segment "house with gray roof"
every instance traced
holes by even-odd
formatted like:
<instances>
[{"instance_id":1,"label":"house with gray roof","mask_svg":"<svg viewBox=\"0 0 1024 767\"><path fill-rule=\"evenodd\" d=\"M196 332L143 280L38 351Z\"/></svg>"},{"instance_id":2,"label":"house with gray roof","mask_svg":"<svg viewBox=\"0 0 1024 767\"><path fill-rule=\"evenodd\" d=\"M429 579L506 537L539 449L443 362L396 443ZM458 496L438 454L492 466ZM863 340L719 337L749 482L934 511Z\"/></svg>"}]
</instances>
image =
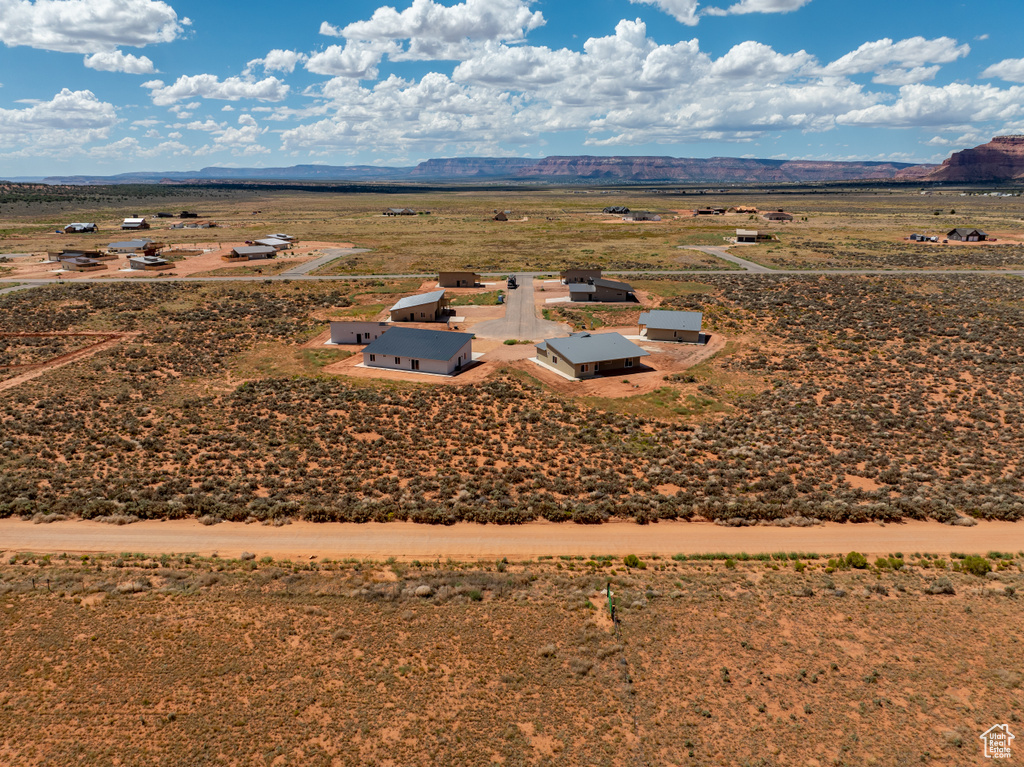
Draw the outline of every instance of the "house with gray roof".
<instances>
[{"instance_id":1,"label":"house with gray roof","mask_svg":"<svg viewBox=\"0 0 1024 767\"><path fill-rule=\"evenodd\" d=\"M409 208L388 208L383 211L383 216L411 216L416 215L415 211Z\"/></svg>"},{"instance_id":2,"label":"house with gray roof","mask_svg":"<svg viewBox=\"0 0 1024 767\"><path fill-rule=\"evenodd\" d=\"M602 277L602 268L570 268L561 272L561 279L565 284L582 283L587 283L591 281Z\"/></svg>"},{"instance_id":3,"label":"house with gray roof","mask_svg":"<svg viewBox=\"0 0 1024 767\"><path fill-rule=\"evenodd\" d=\"M97 232L98 228L95 223L77 222L66 225L63 230L64 234Z\"/></svg>"},{"instance_id":4,"label":"house with gray roof","mask_svg":"<svg viewBox=\"0 0 1024 767\"><path fill-rule=\"evenodd\" d=\"M448 301L445 297L444 289L410 296L401 299L390 308L390 322L432 322L441 320L444 316Z\"/></svg>"},{"instance_id":5,"label":"house with gray roof","mask_svg":"<svg viewBox=\"0 0 1024 767\"><path fill-rule=\"evenodd\" d=\"M291 240L285 240L274 237L260 239L255 241L254 245L258 246L271 247L276 251L286 250L291 248L292 244Z\"/></svg>"},{"instance_id":6,"label":"house with gray roof","mask_svg":"<svg viewBox=\"0 0 1024 767\"><path fill-rule=\"evenodd\" d=\"M452 375L459 372L472 362L472 334L466 333L414 328L392 327L369 344L363 351L363 364L368 367L446 375Z\"/></svg>"},{"instance_id":7,"label":"house with gray roof","mask_svg":"<svg viewBox=\"0 0 1024 767\"><path fill-rule=\"evenodd\" d=\"M230 253L222 256L222 260L233 261L240 260L247 261L273 258L277 252L273 247L260 245L253 245L251 246L241 246L233 248Z\"/></svg>"},{"instance_id":8,"label":"house with gray roof","mask_svg":"<svg viewBox=\"0 0 1024 767\"><path fill-rule=\"evenodd\" d=\"M627 371L639 367L641 358L651 356L648 352L617 333L592 334L587 332L576 332L567 337L547 339L536 345L536 362L572 379L584 379L607 373Z\"/></svg>"},{"instance_id":9,"label":"house with gray roof","mask_svg":"<svg viewBox=\"0 0 1024 767\"><path fill-rule=\"evenodd\" d=\"M691 343L701 343L703 335L701 331L702 319L702 312L658 310L651 310L640 314L639 321L639 334L649 340L672 341Z\"/></svg>"},{"instance_id":10,"label":"house with gray roof","mask_svg":"<svg viewBox=\"0 0 1024 767\"><path fill-rule=\"evenodd\" d=\"M121 226L121 230L135 230L148 229L151 227L144 217L130 217L124 219Z\"/></svg>"},{"instance_id":11,"label":"house with gray roof","mask_svg":"<svg viewBox=\"0 0 1024 767\"><path fill-rule=\"evenodd\" d=\"M469 271L441 271L438 277L438 284L440 287L451 288L474 287L481 282L481 275L477 273Z\"/></svg>"},{"instance_id":12,"label":"house with gray roof","mask_svg":"<svg viewBox=\"0 0 1024 767\"><path fill-rule=\"evenodd\" d=\"M107 265L99 262L93 259L82 256L76 256L69 258L64 258L60 260L60 265L63 270L70 271L90 271L103 270L107 269Z\"/></svg>"},{"instance_id":13,"label":"house with gray roof","mask_svg":"<svg viewBox=\"0 0 1024 767\"><path fill-rule=\"evenodd\" d=\"M111 253L120 254L124 253L133 254L151 255L161 248L163 244L155 243L148 239L134 239L130 240L109 243L108 250Z\"/></svg>"},{"instance_id":14,"label":"house with gray roof","mask_svg":"<svg viewBox=\"0 0 1024 767\"><path fill-rule=\"evenodd\" d=\"M988 234L982 230L971 228L956 228L947 233L946 238L950 240L969 242L978 242L987 240Z\"/></svg>"},{"instance_id":15,"label":"house with gray roof","mask_svg":"<svg viewBox=\"0 0 1024 767\"><path fill-rule=\"evenodd\" d=\"M148 255L130 257L129 261L131 269L138 270L159 271L173 268L173 263L157 256Z\"/></svg>"},{"instance_id":16,"label":"house with gray roof","mask_svg":"<svg viewBox=\"0 0 1024 767\"><path fill-rule=\"evenodd\" d=\"M575 302L593 301L598 302L616 302L633 301L635 298L632 287L627 283L603 278L597 278L585 283L575 283L569 285L570 301Z\"/></svg>"}]
</instances>

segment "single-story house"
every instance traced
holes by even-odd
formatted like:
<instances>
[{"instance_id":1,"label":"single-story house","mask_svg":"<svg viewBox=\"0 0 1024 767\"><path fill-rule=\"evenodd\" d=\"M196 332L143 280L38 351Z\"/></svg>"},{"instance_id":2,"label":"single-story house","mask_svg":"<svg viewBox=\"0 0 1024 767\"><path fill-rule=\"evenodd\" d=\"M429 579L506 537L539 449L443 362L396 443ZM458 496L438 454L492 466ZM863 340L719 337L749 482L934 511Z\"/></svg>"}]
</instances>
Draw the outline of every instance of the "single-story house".
<instances>
[{"instance_id":1,"label":"single-story house","mask_svg":"<svg viewBox=\"0 0 1024 767\"><path fill-rule=\"evenodd\" d=\"M736 206L728 208L727 212L731 213L742 214L758 214L758 209L754 206Z\"/></svg>"},{"instance_id":2,"label":"single-story house","mask_svg":"<svg viewBox=\"0 0 1024 767\"><path fill-rule=\"evenodd\" d=\"M585 332L576 332L567 337L548 339L536 345L536 361L574 379L590 378L603 372L628 370L639 366L641 357L650 356L648 352L617 333L592 334Z\"/></svg>"},{"instance_id":3,"label":"single-story house","mask_svg":"<svg viewBox=\"0 0 1024 767\"><path fill-rule=\"evenodd\" d=\"M504 212L499 212L494 215L492 220L497 221L508 221L508 214Z\"/></svg>"},{"instance_id":4,"label":"single-story house","mask_svg":"<svg viewBox=\"0 0 1024 767\"><path fill-rule=\"evenodd\" d=\"M293 243L296 242L296 238L288 234L282 233L275 233L270 235L271 238L282 240Z\"/></svg>"},{"instance_id":5,"label":"single-story house","mask_svg":"<svg viewBox=\"0 0 1024 767\"><path fill-rule=\"evenodd\" d=\"M383 211L383 216L410 216L415 215L415 211L409 208L388 208Z\"/></svg>"},{"instance_id":6,"label":"single-story house","mask_svg":"<svg viewBox=\"0 0 1024 767\"><path fill-rule=\"evenodd\" d=\"M330 321L330 344L367 344L375 340L388 331L391 326L385 322L355 321Z\"/></svg>"},{"instance_id":7,"label":"single-story house","mask_svg":"<svg viewBox=\"0 0 1024 767\"><path fill-rule=\"evenodd\" d=\"M792 215L780 210L776 211L772 211L762 214L765 219L769 221L792 221L794 217Z\"/></svg>"},{"instance_id":8,"label":"single-story house","mask_svg":"<svg viewBox=\"0 0 1024 767\"><path fill-rule=\"evenodd\" d=\"M192 221L187 223L183 222L179 222L172 224L170 228L178 230L185 229L200 229L215 228L217 224L211 221Z\"/></svg>"},{"instance_id":9,"label":"single-story house","mask_svg":"<svg viewBox=\"0 0 1024 767\"><path fill-rule=\"evenodd\" d=\"M445 288L452 287L452 288L473 287L481 282L481 275L473 272L465 271L450 271L446 272L440 272L438 278L438 285Z\"/></svg>"},{"instance_id":10,"label":"single-story house","mask_svg":"<svg viewBox=\"0 0 1024 767\"><path fill-rule=\"evenodd\" d=\"M701 337L702 313L689 311L653 310L639 314L639 334L651 340L677 341L692 343L700 343Z\"/></svg>"},{"instance_id":11,"label":"single-story house","mask_svg":"<svg viewBox=\"0 0 1024 767\"><path fill-rule=\"evenodd\" d=\"M702 208L694 211L694 216L701 216L724 215L727 210L724 208Z\"/></svg>"},{"instance_id":12,"label":"single-story house","mask_svg":"<svg viewBox=\"0 0 1024 767\"><path fill-rule=\"evenodd\" d=\"M198 218L200 214L193 212L186 211L182 211L179 215L180 219L194 218Z\"/></svg>"},{"instance_id":13,"label":"single-story house","mask_svg":"<svg viewBox=\"0 0 1024 767\"><path fill-rule=\"evenodd\" d=\"M445 296L445 291L441 289L423 294L419 294L403 298L390 308L390 322L431 322L440 320L443 315L448 302Z\"/></svg>"},{"instance_id":14,"label":"single-story house","mask_svg":"<svg viewBox=\"0 0 1024 767\"><path fill-rule=\"evenodd\" d=\"M597 278L587 283L569 285L570 301L575 302L593 301L600 302L618 302L634 300L633 289L628 283L601 278Z\"/></svg>"},{"instance_id":15,"label":"single-story house","mask_svg":"<svg viewBox=\"0 0 1024 767\"><path fill-rule=\"evenodd\" d=\"M108 251L111 253L125 253L145 255L154 255L163 245L146 239L133 239L133 240L113 242L108 245Z\"/></svg>"},{"instance_id":16,"label":"single-story house","mask_svg":"<svg viewBox=\"0 0 1024 767\"><path fill-rule=\"evenodd\" d=\"M661 216L648 211L635 211L625 216L624 220L641 221L661 221Z\"/></svg>"},{"instance_id":17,"label":"single-story house","mask_svg":"<svg viewBox=\"0 0 1024 767\"><path fill-rule=\"evenodd\" d=\"M276 251L286 250L291 248L291 241L279 239L274 236L254 241L254 245L271 247Z\"/></svg>"},{"instance_id":18,"label":"single-story house","mask_svg":"<svg viewBox=\"0 0 1024 767\"><path fill-rule=\"evenodd\" d=\"M60 263L62 268L69 271L85 271L106 270L107 266L93 259L80 256L76 257L61 259Z\"/></svg>"},{"instance_id":19,"label":"single-story house","mask_svg":"<svg viewBox=\"0 0 1024 767\"><path fill-rule=\"evenodd\" d=\"M393 327L372 342L363 351L363 364L370 367L448 375L458 372L472 361L472 334L467 333L422 329Z\"/></svg>"},{"instance_id":20,"label":"single-story house","mask_svg":"<svg viewBox=\"0 0 1024 767\"><path fill-rule=\"evenodd\" d=\"M252 246L241 246L233 248L230 254L222 256L222 260L256 260L273 258L277 252L273 247L258 245Z\"/></svg>"},{"instance_id":21,"label":"single-story house","mask_svg":"<svg viewBox=\"0 0 1024 767\"><path fill-rule=\"evenodd\" d=\"M947 233L946 238L950 240L969 242L978 242L985 241L988 237L987 233L979 229L961 228L956 228Z\"/></svg>"},{"instance_id":22,"label":"single-story house","mask_svg":"<svg viewBox=\"0 0 1024 767\"><path fill-rule=\"evenodd\" d=\"M94 223L83 223L80 222L76 223L71 223L65 226L63 230L64 234L76 233L97 232L99 227Z\"/></svg>"},{"instance_id":23,"label":"single-story house","mask_svg":"<svg viewBox=\"0 0 1024 767\"><path fill-rule=\"evenodd\" d=\"M173 268L173 263L157 256L149 255L131 257L129 260L130 267L134 270L149 270L153 271L169 269Z\"/></svg>"},{"instance_id":24,"label":"single-story house","mask_svg":"<svg viewBox=\"0 0 1024 767\"><path fill-rule=\"evenodd\" d=\"M602 212L607 214L611 214L624 215L630 213L630 209L626 206L616 205L618 206L608 206L604 208Z\"/></svg>"},{"instance_id":25,"label":"single-story house","mask_svg":"<svg viewBox=\"0 0 1024 767\"><path fill-rule=\"evenodd\" d=\"M97 250L85 250L77 249L71 250L65 249L59 252L47 252L47 260L53 262L58 261L62 261L80 257L98 261L103 261L116 259L117 255L102 253Z\"/></svg>"},{"instance_id":26,"label":"single-story house","mask_svg":"<svg viewBox=\"0 0 1024 767\"><path fill-rule=\"evenodd\" d=\"M756 230L736 229L735 243L755 243L760 241L771 240L773 235Z\"/></svg>"},{"instance_id":27,"label":"single-story house","mask_svg":"<svg viewBox=\"0 0 1024 767\"><path fill-rule=\"evenodd\" d=\"M572 268L564 270L561 274L562 281L566 284L579 283L585 283L602 277L602 268Z\"/></svg>"},{"instance_id":28,"label":"single-story house","mask_svg":"<svg viewBox=\"0 0 1024 767\"><path fill-rule=\"evenodd\" d=\"M124 219L120 229L125 230L137 230L148 229L151 227L144 217L131 217Z\"/></svg>"}]
</instances>

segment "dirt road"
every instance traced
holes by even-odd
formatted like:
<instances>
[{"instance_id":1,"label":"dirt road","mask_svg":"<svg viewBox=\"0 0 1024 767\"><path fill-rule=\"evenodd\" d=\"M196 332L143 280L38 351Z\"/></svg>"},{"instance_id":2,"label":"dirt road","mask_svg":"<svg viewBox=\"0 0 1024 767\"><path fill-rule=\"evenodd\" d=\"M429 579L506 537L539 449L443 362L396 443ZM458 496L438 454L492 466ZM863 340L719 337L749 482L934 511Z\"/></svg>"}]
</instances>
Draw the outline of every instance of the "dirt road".
<instances>
[{"instance_id":1,"label":"dirt road","mask_svg":"<svg viewBox=\"0 0 1024 767\"><path fill-rule=\"evenodd\" d=\"M349 557L383 560L392 556L402 560L492 560L506 557L514 561L560 555L637 555L724 552L771 553L781 551L802 551L833 555L854 550L882 556L893 552L947 554L952 551L983 554L991 550L1024 550L1024 523L986 522L970 528L946 526L933 522L908 522L904 524L828 524L806 528L755 527L727 528L708 523L665 522L642 526L627 521L600 525L559 524L540 522L517 526L499 526L462 523L445 527L401 522L317 524L298 522L278 528L229 522L207 527L193 520L141 522L121 527L81 520L41 524L15 519L0 520L0 552L28 551L42 553L120 552L217 554L236 558L243 550L276 558Z\"/></svg>"}]
</instances>

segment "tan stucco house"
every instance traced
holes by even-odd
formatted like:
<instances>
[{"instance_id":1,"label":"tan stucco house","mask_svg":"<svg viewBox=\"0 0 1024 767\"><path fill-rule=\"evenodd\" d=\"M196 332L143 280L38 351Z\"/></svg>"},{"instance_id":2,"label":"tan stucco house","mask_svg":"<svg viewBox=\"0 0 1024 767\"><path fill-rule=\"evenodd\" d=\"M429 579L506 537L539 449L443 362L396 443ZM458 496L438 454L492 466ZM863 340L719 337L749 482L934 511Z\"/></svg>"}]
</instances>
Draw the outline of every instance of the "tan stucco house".
<instances>
[{"instance_id":1,"label":"tan stucco house","mask_svg":"<svg viewBox=\"0 0 1024 767\"><path fill-rule=\"evenodd\" d=\"M576 332L567 337L547 339L536 345L536 362L572 379L583 379L609 372L626 371L639 367L641 358L650 356L648 352L617 333L592 334L585 332Z\"/></svg>"}]
</instances>

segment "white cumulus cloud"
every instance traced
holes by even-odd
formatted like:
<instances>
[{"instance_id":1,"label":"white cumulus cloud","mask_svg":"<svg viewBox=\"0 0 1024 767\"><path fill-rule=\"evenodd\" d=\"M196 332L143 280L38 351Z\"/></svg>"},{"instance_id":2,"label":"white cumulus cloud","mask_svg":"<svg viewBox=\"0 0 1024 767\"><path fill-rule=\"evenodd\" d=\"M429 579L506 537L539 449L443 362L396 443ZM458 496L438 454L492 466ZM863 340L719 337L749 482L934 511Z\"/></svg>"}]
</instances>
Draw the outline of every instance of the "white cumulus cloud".
<instances>
[{"instance_id":1,"label":"white cumulus cloud","mask_svg":"<svg viewBox=\"0 0 1024 767\"><path fill-rule=\"evenodd\" d=\"M412 5L401 12L390 6L379 7L368 20L358 21L341 28L325 22L321 25L320 34L343 37L350 41L378 42L391 41L408 41L408 46L390 57L398 60L458 60L468 56L475 46L488 41L519 42L525 39L527 32L546 24L542 12L530 10L530 0L470 0L451 6L445 6L431 0L413 0Z\"/></svg>"},{"instance_id":2,"label":"white cumulus cloud","mask_svg":"<svg viewBox=\"0 0 1024 767\"><path fill-rule=\"evenodd\" d=\"M980 77L987 78L999 78L1006 81L1013 82L1024 82L1024 58L1019 59L1006 59L990 66L983 71Z\"/></svg>"},{"instance_id":3,"label":"white cumulus cloud","mask_svg":"<svg viewBox=\"0 0 1024 767\"><path fill-rule=\"evenodd\" d=\"M229 77L222 81L213 74L201 74L192 76L181 76L172 85L167 85L161 80L154 80L143 83L142 87L150 89L153 103L158 106L168 106L187 99L198 98L233 101L248 99L276 102L283 100L289 92L289 86L275 77L270 77L260 80L238 77Z\"/></svg>"},{"instance_id":4,"label":"white cumulus cloud","mask_svg":"<svg viewBox=\"0 0 1024 767\"><path fill-rule=\"evenodd\" d=\"M899 127L964 125L993 120L1009 121L1024 115L1024 86L1016 86L1004 90L991 86L954 83L941 87L918 84L900 87L898 100L891 104L878 104L851 111L838 117L836 122L845 125Z\"/></svg>"},{"instance_id":5,"label":"white cumulus cloud","mask_svg":"<svg viewBox=\"0 0 1024 767\"><path fill-rule=\"evenodd\" d=\"M289 50L273 49L267 53L264 57L251 60L247 64L244 71L245 75L251 72L258 66L262 67L266 72L273 71L279 71L287 73L293 72L297 64L304 62L309 58L303 53Z\"/></svg>"},{"instance_id":6,"label":"white cumulus cloud","mask_svg":"<svg viewBox=\"0 0 1024 767\"><path fill-rule=\"evenodd\" d=\"M20 109L0 109L0 145L34 144L47 146L62 145L77 145L106 138L118 121L113 105L100 100L89 90L74 91L65 88L48 101L40 101Z\"/></svg>"},{"instance_id":7,"label":"white cumulus cloud","mask_svg":"<svg viewBox=\"0 0 1024 767\"><path fill-rule=\"evenodd\" d=\"M888 38L865 43L853 51L841 57L824 68L824 74L842 76L881 71L894 68L911 69L931 64L943 64L952 62L970 53L970 45L960 44L952 38L944 37L932 39L917 36L896 42Z\"/></svg>"},{"instance_id":8,"label":"white cumulus cloud","mask_svg":"<svg viewBox=\"0 0 1024 767\"><path fill-rule=\"evenodd\" d=\"M736 15L756 13L788 13L799 9L808 4L811 0L743 0L727 8L707 8L704 13L708 15Z\"/></svg>"},{"instance_id":9,"label":"white cumulus cloud","mask_svg":"<svg viewBox=\"0 0 1024 767\"><path fill-rule=\"evenodd\" d=\"M171 6L160 0L34 0L0 0L0 41L9 47L24 46L47 50L88 54L113 50L122 46L137 47L173 41L181 35L185 26L191 23L188 18L180 18Z\"/></svg>"},{"instance_id":10,"label":"white cumulus cloud","mask_svg":"<svg viewBox=\"0 0 1024 767\"><path fill-rule=\"evenodd\" d=\"M84 63L86 67L101 71L120 72L132 74L151 74L156 71L153 63L147 56L136 56L132 54L125 54L119 50L101 52L85 56Z\"/></svg>"},{"instance_id":11,"label":"white cumulus cloud","mask_svg":"<svg viewBox=\"0 0 1024 767\"><path fill-rule=\"evenodd\" d=\"M646 4L655 6L664 12L672 16L678 21L686 25L693 26L699 23L699 15L697 11L699 3L698 0L629 0L635 4Z\"/></svg>"}]
</instances>

